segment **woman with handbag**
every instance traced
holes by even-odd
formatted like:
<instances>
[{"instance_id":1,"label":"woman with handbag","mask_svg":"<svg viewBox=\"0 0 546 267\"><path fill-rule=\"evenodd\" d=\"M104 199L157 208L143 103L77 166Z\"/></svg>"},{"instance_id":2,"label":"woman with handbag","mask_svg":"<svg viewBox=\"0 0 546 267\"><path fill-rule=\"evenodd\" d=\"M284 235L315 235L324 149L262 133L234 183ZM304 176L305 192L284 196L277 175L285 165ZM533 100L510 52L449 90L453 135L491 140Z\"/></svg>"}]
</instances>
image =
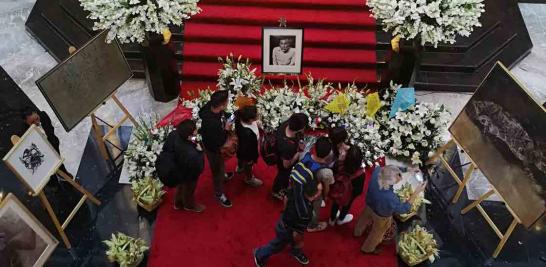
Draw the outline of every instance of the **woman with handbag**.
<instances>
[{"instance_id":1,"label":"woman with handbag","mask_svg":"<svg viewBox=\"0 0 546 267\"><path fill-rule=\"evenodd\" d=\"M260 179L256 178L253 173L253 167L257 162L259 155L258 149L259 141L261 137L258 119L257 107L254 105L242 106L236 112L235 127L238 140L237 157L238 162L237 171L240 174L244 176L244 182L251 187L260 187L263 183Z\"/></svg>"},{"instance_id":2,"label":"woman with handbag","mask_svg":"<svg viewBox=\"0 0 546 267\"><path fill-rule=\"evenodd\" d=\"M354 145L350 145L347 151L343 161L337 161L335 168L336 172L335 177L335 182L329 194L333 201L329 223L332 227L334 224L341 225L351 222L354 216L348 213L353 202L363 191L365 172L362 167L363 155L360 149Z\"/></svg>"}]
</instances>

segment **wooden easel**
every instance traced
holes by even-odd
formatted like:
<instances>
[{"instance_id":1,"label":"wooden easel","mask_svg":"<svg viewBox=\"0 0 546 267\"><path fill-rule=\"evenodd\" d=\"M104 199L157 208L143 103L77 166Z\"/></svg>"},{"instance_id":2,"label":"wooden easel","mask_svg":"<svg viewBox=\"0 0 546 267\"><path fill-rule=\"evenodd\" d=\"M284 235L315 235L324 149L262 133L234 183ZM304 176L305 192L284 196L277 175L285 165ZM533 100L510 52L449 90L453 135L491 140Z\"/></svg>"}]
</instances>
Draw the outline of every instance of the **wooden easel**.
<instances>
[{"instance_id":1,"label":"wooden easel","mask_svg":"<svg viewBox=\"0 0 546 267\"><path fill-rule=\"evenodd\" d=\"M474 208L478 209L478 210L487 222L491 227L497 236L499 237L500 241L495 250L492 256L493 258L497 258L508 239L517 225L522 223L520 219L506 203L500 194L493 188L481 196L479 198L463 209L461 210L461 214L465 214L469 211ZM509 211L514 218L506 231L507 232L502 233L494 222L481 205L481 203L488 198L493 194L497 194L502 200Z\"/></svg>"},{"instance_id":2,"label":"wooden easel","mask_svg":"<svg viewBox=\"0 0 546 267\"><path fill-rule=\"evenodd\" d=\"M469 181L471 177L473 172L478 169L472 160L470 166L465 173L462 179L459 177L444 157L444 153L450 148L454 146L457 147L457 142L452 138L450 141L438 149L429 159L425 164L429 165L433 164L435 160L439 158L442 164L448 171L458 185L458 189L452 200L452 203L456 203L459 199L464 189Z\"/></svg>"},{"instance_id":3,"label":"wooden easel","mask_svg":"<svg viewBox=\"0 0 546 267\"><path fill-rule=\"evenodd\" d=\"M477 208L480 213L485 219L498 237L499 237L500 241L495 250L492 257L495 258L497 257L515 228L518 224L522 224L519 218L506 203L500 194L493 188L481 196L465 208L461 210L461 214L465 214L473 208ZM455 139L451 139L448 143L438 149L429 159L426 163L427 165L432 164L439 158L442 164L458 184L458 189L451 203L456 203L459 199L463 191L470 179L473 172L478 170L477 165L470 158L471 164L465 173L463 179L460 178L451 167L445 158L444 153L450 148L454 146L457 147L457 143ZM481 202L488 199L492 194L497 194L502 200L514 219L512 221L506 232L502 233L497 226L486 212L481 205Z\"/></svg>"},{"instance_id":4,"label":"wooden easel","mask_svg":"<svg viewBox=\"0 0 546 267\"><path fill-rule=\"evenodd\" d=\"M67 249L71 249L71 244L66 234L65 230L76 214L82 206L87 199L88 199L96 205L101 205L101 202L97 199L88 191L76 182L75 182L73 178L58 168L63 164L64 160L63 158L60 164L56 168L50 175L57 174L59 175L83 195L77 204L72 210L63 223L61 224L57 216L53 210L51 205L47 197L42 189L37 192L33 192L30 190L29 194L33 196L38 196L42 204L46 210L51 219L60 235ZM12 145L14 145L18 142L20 138L14 134L11 138Z\"/></svg>"},{"instance_id":5,"label":"wooden easel","mask_svg":"<svg viewBox=\"0 0 546 267\"><path fill-rule=\"evenodd\" d=\"M95 114L95 110L91 114L92 126L95 137L98 143L99 150L104 159L108 161L109 156L106 144L108 138L117 131L118 128L122 126L125 121L130 120L134 126L139 126L139 124L115 95L115 93L110 97L119 108L124 114L123 118L119 121L112 125L103 120ZM107 126L110 128L106 134L103 134L102 129L98 123L99 120L103 122ZM118 150L122 151L122 149L114 145Z\"/></svg>"}]
</instances>

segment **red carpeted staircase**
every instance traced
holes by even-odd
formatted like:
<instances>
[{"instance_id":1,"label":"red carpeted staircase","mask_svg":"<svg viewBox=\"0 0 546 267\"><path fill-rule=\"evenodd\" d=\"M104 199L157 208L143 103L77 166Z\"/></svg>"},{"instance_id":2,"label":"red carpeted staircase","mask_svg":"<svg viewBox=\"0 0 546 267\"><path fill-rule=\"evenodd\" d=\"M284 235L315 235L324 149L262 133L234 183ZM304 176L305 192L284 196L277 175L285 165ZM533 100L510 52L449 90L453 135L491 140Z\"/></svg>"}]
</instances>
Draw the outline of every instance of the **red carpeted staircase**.
<instances>
[{"instance_id":1,"label":"red carpeted staircase","mask_svg":"<svg viewBox=\"0 0 546 267\"><path fill-rule=\"evenodd\" d=\"M213 197L212 179L208 165L199 180L196 192L196 199L208 207L202 214L174 210L172 206L174 193L171 189L158 210L148 264L151 267L247 267L254 266L252 251L255 247L267 244L274 236L274 226L279 217L283 207L281 202L273 200L270 195L272 182L277 170L260 161L254 172L257 177L264 180L264 185L259 188L252 188L244 184L241 178L237 176L225 184L225 189L233 204L233 208L222 208ZM394 244L385 245L383 253L377 256L360 254L360 248L364 238L353 238L354 221L346 225L330 227L325 232L305 234L304 250L310 259L309 266L332 267L398 267ZM273 267L277 266L281 267L302 266L289 256L287 250L269 259L268 266ZM357 216L364 206L365 193L354 201L351 213ZM329 202L326 208L321 209L321 218L327 221L330 209ZM227 171L234 171L236 160L229 160L227 166ZM366 179L364 193L367 190L369 179ZM367 170L367 178L372 171Z\"/></svg>"},{"instance_id":2,"label":"red carpeted staircase","mask_svg":"<svg viewBox=\"0 0 546 267\"><path fill-rule=\"evenodd\" d=\"M199 5L203 12L189 20L185 26L184 34L183 63L179 66L183 77L181 88L181 95L186 96L188 91L209 87L215 88L218 70L221 66L218 62L218 57L224 57L231 53L249 58L260 74L261 68L262 27L278 26L279 17L286 17L289 27L304 28L304 52L303 73L311 73L316 78L326 78L332 82L350 83L354 81L361 85L377 83L376 64L376 29L375 20L370 17L363 0L202 0ZM295 79L295 76L267 76L269 80ZM304 74L299 77L304 79Z\"/></svg>"}]
</instances>

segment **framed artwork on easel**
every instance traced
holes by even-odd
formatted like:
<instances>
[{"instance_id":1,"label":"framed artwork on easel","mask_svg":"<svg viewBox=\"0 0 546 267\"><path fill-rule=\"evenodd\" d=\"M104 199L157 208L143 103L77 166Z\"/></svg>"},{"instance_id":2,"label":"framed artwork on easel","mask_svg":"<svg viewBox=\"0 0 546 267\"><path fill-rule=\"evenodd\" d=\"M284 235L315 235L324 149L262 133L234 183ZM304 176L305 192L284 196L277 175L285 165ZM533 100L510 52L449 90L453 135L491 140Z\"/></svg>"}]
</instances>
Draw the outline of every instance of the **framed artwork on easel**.
<instances>
[{"instance_id":1,"label":"framed artwork on easel","mask_svg":"<svg viewBox=\"0 0 546 267\"><path fill-rule=\"evenodd\" d=\"M0 266L11 266L34 267L43 266L54 250L57 246L59 242L35 216L12 194L9 194L0 204L0 240L0 254L4 257L0 257Z\"/></svg>"},{"instance_id":2,"label":"framed artwork on easel","mask_svg":"<svg viewBox=\"0 0 546 267\"><path fill-rule=\"evenodd\" d=\"M262 73L300 74L302 72L303 56L303 44L304 32L302 28L268 27L264 27L262 33Z\"/></svg>"},{"instance_id":3,"label":"framed artwork on easel","mask_svg":"<svg viewBox=\"0 0 546 267\"><path fill-rule=\"evenodd\" d=\"M22 137L6 155L3 159L6 164L16 175L35 195L40 192L49 180L50 176L54 174L62 163L62 159L55 149L51 145L47 140L45 134L41 133L41 128L33 124Z\"/></svg>"}]
</instances>

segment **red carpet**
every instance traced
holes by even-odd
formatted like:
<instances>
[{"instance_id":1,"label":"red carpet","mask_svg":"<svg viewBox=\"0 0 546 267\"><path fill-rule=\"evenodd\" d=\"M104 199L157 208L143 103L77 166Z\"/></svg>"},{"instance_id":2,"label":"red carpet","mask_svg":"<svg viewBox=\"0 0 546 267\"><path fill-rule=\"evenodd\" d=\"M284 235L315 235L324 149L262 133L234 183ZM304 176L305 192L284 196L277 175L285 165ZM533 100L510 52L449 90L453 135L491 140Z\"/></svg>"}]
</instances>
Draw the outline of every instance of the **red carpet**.
<instances>
[{"instance_id":1,"label":"red carpet","mask_svg":"<svg viewBox=\"0 0 546 267\"><path fill-rule=\"evenodd\" d=\"M260 162L255 174L266 182L263 187L256 189L244 185L241 179L237 177L226 183L226 192L233 202L233 208L223 208L213 199L212 181L208 167L200 178L196 193L196 199L208 207L203 214L198 214L173 210L172 203L173 191L169 193L159 209L157 217L148 266L155 267L183 266L187 267L200 266L211 266L220 267L229 266L240 267L253 266L252 249L262 245L274 238L274 226L279 217L282 207L281 203L273 200L270 196L271 186L276 170ZM387 246L381 256L362 255L359 251L363 239L352 238L353 222L347 225L336 226L320 233L306 233L304 250L310 258L310 266L339 267L355 266L364 267L396 267L397 263L394 244ZM300 266L286 251L272 257L267 266ZM362 196L356 200L351 212L355 214L362 210L364 201ZM327 218L330 209L327 207L321 210L321 217ZM228 170L234 170L235 160L228 163Z\"/></svg>"},{"instance_id":2,"label":"red carpet","mask_svg":"<svg viewBox=\"0 0 546 267\"><path fill-rule=\"evenodd\" d=\"M263 26L278 26L279 17L286 17L289 27L304 28L304 56L303 73L311 73L316 78L326 78L332 82L349 83L355 81L360 84L377 84L375 48L376 44L376 29L375 20L370 16L363 0L202 0L199 5L204 11L200 14L193 17L186 23L184 33L184 61L180 70L183 76L181 96L187 96L187 92L208 87L215 88L218 70L221 66L218 62L218 57L224 57L231 53L248 57L260 73L261 67L261 35ZM293 76L270 76L266 78L276 81L296 78ZM304 74L300 78L305 79Z\"/></svg>"}]
</instances>

